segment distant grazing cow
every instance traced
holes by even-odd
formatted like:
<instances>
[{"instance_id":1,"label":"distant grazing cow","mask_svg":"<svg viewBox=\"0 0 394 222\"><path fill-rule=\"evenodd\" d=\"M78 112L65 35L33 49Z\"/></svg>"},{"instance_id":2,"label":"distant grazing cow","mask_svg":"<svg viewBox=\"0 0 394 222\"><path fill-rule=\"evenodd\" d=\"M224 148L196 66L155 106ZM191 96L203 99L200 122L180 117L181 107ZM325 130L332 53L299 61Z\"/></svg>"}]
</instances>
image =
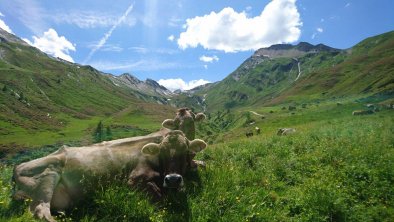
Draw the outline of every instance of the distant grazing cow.
<instances>
[{"instance_id":1,"label":"distant grazing cow","mask_svg":"<svg viewBox=\"0 0 394 222\"><path fill-rule=\"evenodd\" d=\"M374 111L372 110L355 110L357 111L353 111L352 114L353 115L369 115L374 113Z\"/></svg>"},{"instance_id":2,"label":"distant grazing cow","mask_svg":"<svg viewBox=\"0 0 394 222\"><path fill-rule=\"evenodd\" d=\"M15 187L14 198L18 199L31 198L30 210L37 218L49 221L54 221L49 210L64 210L70 208L74 203L83 198L85 189L95 189L96 181L103 180L111 181L115 178L128 178L128 183L130 187L140 188L149 192L155 198L160 198L165 190L178 190L183 184L183 175L188 169L188 151L199 152L207 146L205 142L197 139L190 142L180 130L167 132L160 143L148 143L161 138L156 135L151 135L117 140L95 144L90 146L74 148L62 148L47 156L17 165L14 169L13 179L15 180Z\"/></svg>"},{"instance_id":3,"label":"distant grazing cow","mask_svg":"<svg viewBox=\"0 0 394 222\"><path fill-rule=\"evenodd\" d=\"M280 128L277 133L277 135L282 136L283 136L295 133L297 131L293 128Z\"/></svg>"},{"instance_id":4,"label":"distant grazing cow","mask_svg":"<svg viewBox=\"0 0 394 222\"><path fill-rule=\"evenodd\" d=\"M246 134L246 137L252 137L253 136L253 132L249 131L250 132L246 132L245 136Z\"/></svg>"},{"instance_id":5,"label":"distant grazing cow","mask_svg":"<svg viewBox=\"0 0 394 222\"><path fill-rule=\"evenodd\" d=\"M259 127L255 127L255 130L257 135L260 134L261 131Z\"/></svg>"}]
</instances>

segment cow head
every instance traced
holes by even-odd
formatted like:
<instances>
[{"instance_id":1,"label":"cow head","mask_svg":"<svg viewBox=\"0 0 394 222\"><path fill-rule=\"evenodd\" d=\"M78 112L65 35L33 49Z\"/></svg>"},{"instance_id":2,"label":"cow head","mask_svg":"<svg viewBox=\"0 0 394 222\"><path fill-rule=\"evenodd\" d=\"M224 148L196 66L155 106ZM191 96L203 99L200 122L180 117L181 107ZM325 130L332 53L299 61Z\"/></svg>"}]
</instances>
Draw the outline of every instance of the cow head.
<instances>
[{"instance_id":1,"label":"cow head","mask_svg":"<svg viewBox=\"0 0 394 222\"><path fill-rule=\"evenodd\" d=\"M204 141L197 139L190 141L188 140L183 132L178 130L176 130L168 133L164 138L160 144L150 143L144 146L141 151L145 155L157 155L159 162L161 172L160 173L163 178L163 187L175 189L179 189L183 184L183 176L188 169L189 165L188 160L188 155L190 151L194 152L198 152L204 149L207 145Z\"/></svg>"},{"instance_id":2,"label":"cow head","mask_svg":"<svg viewBox=\"0 0 394 222\"><path fill-rule=\"evenodd\" d=\"M205 114L201 113L195 114L188 108L182 108L177 111L176 116L174 119L166 119L162 124L163 127L173 130L178 130L182 131L189 140L193 140L195 137L195 122L201 121L205 119L206 118Z\"/></svg>"}]
</instances>

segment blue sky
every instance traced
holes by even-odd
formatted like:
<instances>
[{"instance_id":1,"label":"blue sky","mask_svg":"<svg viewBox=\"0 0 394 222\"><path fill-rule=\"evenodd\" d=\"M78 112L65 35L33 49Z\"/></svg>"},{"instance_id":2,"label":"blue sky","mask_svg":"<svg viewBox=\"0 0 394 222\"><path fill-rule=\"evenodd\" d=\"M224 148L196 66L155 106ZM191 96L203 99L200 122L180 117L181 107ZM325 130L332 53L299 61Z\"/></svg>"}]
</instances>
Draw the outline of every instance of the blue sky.
<instances>
[{"instance_id":1,"label":"blue sky","mask_svg":"<svg viewBox=\"0 0 394 222\"><path fill-rule=\"evenodd\" d=\"M296 43L304 41L314 44L323 43L332 47L344 49L352 46L367 37L394 30L394 1L388 0L257 0L250 1L242 0L213 1L209 0L137 0L133 1L123 0L112 1L90 0L70 0L66 1L54 0L0 0L0 27L20 37L48 54L81 64L89 64L102 71L116 75L128 72L141 79L151 78L171 89L181 88L186 89L207 82L220 81L233 71L258 48L280 43Z\"/></svg>"}]
</instances>

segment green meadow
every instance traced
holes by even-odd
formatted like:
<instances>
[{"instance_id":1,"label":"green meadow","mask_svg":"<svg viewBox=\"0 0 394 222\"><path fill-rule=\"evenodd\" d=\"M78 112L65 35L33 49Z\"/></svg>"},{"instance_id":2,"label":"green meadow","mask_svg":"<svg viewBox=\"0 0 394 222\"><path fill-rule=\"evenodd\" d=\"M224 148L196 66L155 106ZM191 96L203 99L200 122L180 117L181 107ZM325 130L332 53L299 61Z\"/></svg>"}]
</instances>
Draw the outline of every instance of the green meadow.
<instances>
[{"instance_id":1,"label":"green meadow","mask_svg":"<svg viewBox=\"0 0 394 222\"><path fill-rule=\"evenodd\" d=\"M310 103L303 109L300 104L295 111L288 111L287 105L230 111L225 110L207 115L209 119L198 125L197 137L205 140L210 144L206 149L197 155L196 159L205 161L207 165L205 169L199 169L197 173L190 173L185 176L185 187L182 192L168 195L162 202L152 203L144 193L128 189L123 181L110 181L110 186L98 186L96 192L88 194L88 198L68 212L56 215L59 221L394 221L394 119L393 110L384 109L371 115L359 116L352 116L352 110L365 109L365 105L349 99L337 106L337 101L331 101ZM58 147L54 146L34 149L39 152L29 156L17 155L0 165L0 221L35 221L28 211L28 202L13 202L10 197L12 188L10 181L12 173L12 165L50 152ZM276 136L277 129L284 127L296 128L296 133L286 136ZM123 114L114 119L103 120L103 125L125 122L128 117ZM247 139L245 133L257 126L261 129L261 133ZM135 113L136 118L132 121L137 125L146 122ZM94 127L97 123L98 119L93 119L83 123ZM152 129L156 120L143 128ZM125 136L121 128L117 134ZM253 111L264 116L255 115L249 111Z\"/></svg>"}]
</instances>

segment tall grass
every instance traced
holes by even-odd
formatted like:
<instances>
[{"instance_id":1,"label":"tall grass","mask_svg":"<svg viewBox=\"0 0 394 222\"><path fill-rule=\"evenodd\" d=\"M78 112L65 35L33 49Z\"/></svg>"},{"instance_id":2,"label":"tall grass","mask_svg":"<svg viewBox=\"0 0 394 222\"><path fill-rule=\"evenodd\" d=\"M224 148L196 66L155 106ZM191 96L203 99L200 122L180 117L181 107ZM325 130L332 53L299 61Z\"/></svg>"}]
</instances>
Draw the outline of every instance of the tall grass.
<instances>
[{"instance_id":1,"label":"tall grass","mask_svg":"<svg viewBox=\"0 0 394 222\"><path fill-rule=\"evenodd\" d=\"M239 221L392 221L394 217L394 123L392 113L388 112L366 116L307 123L293 135L282 137L264 134L247 139L240 139L210 146L196 157L207 162L207 168L186 176L186 188L182 193L168 195L161 203L151 203L143 193L129 190L121 181L90 195L89 199L60 218L65 221ZM17 205L10 205L9 194L10 167L2 166L1 177L2 188L0 198L0 220L22 221L30 216Z\"/></svg>"}]
</instances>

